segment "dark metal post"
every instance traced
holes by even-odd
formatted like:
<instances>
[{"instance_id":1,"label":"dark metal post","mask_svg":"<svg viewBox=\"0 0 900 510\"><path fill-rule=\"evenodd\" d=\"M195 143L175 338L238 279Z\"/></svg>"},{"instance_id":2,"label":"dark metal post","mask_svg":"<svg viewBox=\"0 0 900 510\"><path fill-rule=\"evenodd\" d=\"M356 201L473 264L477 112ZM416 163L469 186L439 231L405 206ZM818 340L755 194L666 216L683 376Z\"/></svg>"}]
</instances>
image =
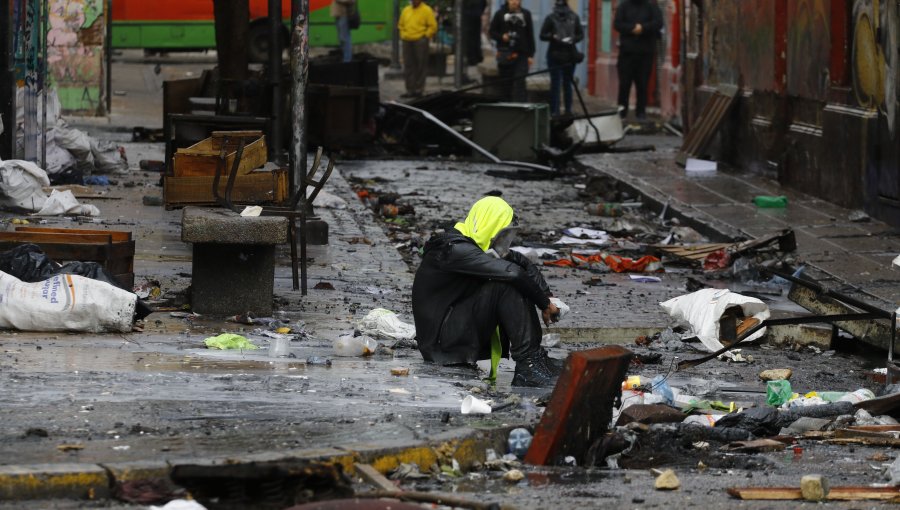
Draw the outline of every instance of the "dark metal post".
<instances>
[{"instance_id":1,"label":"dark metal post","mask_svg":"<svg viewBox=\"0 0 900 510\"><path fill-rule=\"evenodd\" d=\"M292 128L291 153L292 174L295 188L300 193L301 223L300 228L301 290L304 296L307 292L306 263L306 216L309 210L306 197L306 160L307 144L306 121L306 92L308 79L309 19L309 0L292 0L291 72Z\"/></svg>"},{"instance_id":2,"label":"dark metal post","mask_svg":"<svg viewBox=\"0 0 900 510\"><path fill-rule=\"evenodd\" d=\"M269 31L269 79L271 88L272 100L270 139L270 159L280 165L284 163L283 150L283 124L282 101L283 97L281 87L282 71L281 0L268 0Z\"/></svg>"},{"instance_id":3,"label":"dark metal post","mask_svg":"<svg viewBox=\"0 0 900 510\"><path fill-rule=\"evenodd\" d=\"M456 89L462 87L464 63L463 26L462 28L463 18L463 0L455 0L454 9L454 35L455 39L454 44L455 48L454 69L454 85Z\"/></svg>"},{"instance_id":4,"label":"dark metal post","mask_svg":"<svg viewBox=\"0 0 900 510\"><path fill-rule=\"evenodd\" d=\"M105 78L106 86L106 113L108 116L111 112L111 105L113 92L112 87L112 58L113 54L112 43L112 16L113 0L107 0L106 5L106 12L104 16L106 23L106 36L104 45L106 50L106 74ZM47 11L49 18L49 6L48 4ZM48 3L51 0L44 0Z\"/></svg>"},{"instance_id":5,"label":"dark metal post","mask_svg":"<svg viewBox=\"0 0 900 510\"><path fill-rule=\"evenodd\" d=\"M16 111L15 95L16 96L15 83L12 35L12 12L14 0L0 0L0 116L2 116L3 129L0 135L0 159L12 159L14 155L16 125L15 127Z\"/></svg>"},{"instance_id":6,"label":"dark metal post","mask_svg":"<svg viewBox=\"0 0 900 510\"><path fill-rule=\"evenodd\" d=\"M393 19L392 42L392 47L390 69L401 69L400 60L400 45L399 30L397 24L399 20L400 10L400 0L393 0Z\"/></svg>"},{"instance_id":7,"label":"dark metal post","mask_svg":"<svg viewBox=\"0 0 900 510\"><path fill-rule=\"evenodd\" d=\"M40 18L41 18L40 46L42 52L40 70L40 87L42 103L41 136L41 168L47 169L47 135L48 131L47 120L48 89L49 85L48 48L48 37L47 37L49 25L48 21L50 8L49 4L49 0L41 0ZM109 87L107 87L107 97L109 97ZM107 64L107 76L109 72L109 67Z\"/></svg>"}]
</instances>

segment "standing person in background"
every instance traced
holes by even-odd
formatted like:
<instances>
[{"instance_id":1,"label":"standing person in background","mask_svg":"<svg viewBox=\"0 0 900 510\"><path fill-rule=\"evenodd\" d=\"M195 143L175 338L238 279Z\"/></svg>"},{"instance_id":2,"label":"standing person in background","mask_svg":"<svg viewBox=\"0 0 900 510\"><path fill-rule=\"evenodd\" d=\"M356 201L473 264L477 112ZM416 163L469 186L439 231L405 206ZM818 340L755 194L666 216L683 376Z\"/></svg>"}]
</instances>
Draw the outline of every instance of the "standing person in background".
<instances>
[{"instance_id":1,"label":"standing person in background","mask_svg":"<svg viewBox=\"0 0 900 510\"><path fill-rule=\"evenodd\" d=\"M577 14L569 8L565 0L556 0L553 11L545 20L542 26L540 34L541 40L549 42L547 53L547 64L550 71L551 86L550 91L550 101L551 115L560 115L560 104L559 97L561 87L563 92L565 113L569 116L572 112L572 91L575 66L583 60L584 56L577 48L577 44L582 40L584 36L580 20Z\"/></svg>"},{"instance_id":2,"label":"standing person in background","mask_svg":"<svg viewBox=\"0 0 900 510\"><path fill-rule=\"evenodd\" d=\"M334 0L331 5L330 11L331 15L335 20L337 28L339 44L342 54L342 62L350 62L352 59L352 47L350 21L349 20L351 14L355 12L357 0Z\"/></svg>"},{"instance_id":3,"label":"standing person in background","mask_svg":"<svg viewBox=\"0 0 900 510\"><path fill-rule=\"evenodd\" d=\"M506 4L499 9L493 17L490 26L490 36L496 42L497 50L496 57L499 77L504 95L509 101L523 102L527 100L526 77L529 68L532 64L535 50L534 30L531 13L521 7L521 0L507 0Z\"/></svg>"},{"instance_id":4,"label":"standing person in background","mask_svg":"<svg viewBox=\"0 0 900 510\"><path fill-rule=\"evenodd\" d=\"M480 64L483 60L483 56L481 44L482 16L487 6L487 0L464 0L463 9L463 20L462 24L464 43L464 52L467 66L472 66Z\"/></svg>"},{"instance_id":5,"label":"standing person in background","mask_svg":"<svg viewBox=\"0 0 900 510\"><path fill-rule=\"evenodd\" d=\"M646 119L646 110L648 85L654 62L654 53L663 28L663 17L656 0L627 0L618 6L614 22L614 29L620 33L617 68L619 83L618 103L620 107L620 117L625 118L628 112L630 91L633 82L636 90L636 115L638 120Z\"/></svg>"},{"instance_id":6,"label":"standing person in background","mask_svg":"<svg viewBox=\"0 0 900 510\"><path fill-rule=\"evenodd\" d=\"M402 41L403 53L403 61L406 91L401 97L421 97L424 92L429 54L429 40L437 33L437 23L433 10L421 0L411 0L410 4L405 7L401 13L398 23L399 34Z\"/></svg>"}]
</instances>

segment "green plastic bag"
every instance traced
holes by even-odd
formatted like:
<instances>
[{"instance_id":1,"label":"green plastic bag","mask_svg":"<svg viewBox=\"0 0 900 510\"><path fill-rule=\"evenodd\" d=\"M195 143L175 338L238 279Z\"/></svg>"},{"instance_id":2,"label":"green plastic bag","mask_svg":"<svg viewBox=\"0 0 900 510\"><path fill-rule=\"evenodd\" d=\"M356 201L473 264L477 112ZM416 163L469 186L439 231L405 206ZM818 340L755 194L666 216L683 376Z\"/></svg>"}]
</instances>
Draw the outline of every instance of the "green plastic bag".
<instances>
[{"instance_id":1,"label":"green plastic bag","mask_svg":"<svg viewBox=\"0 0 900 510\"><path fill-rule=\"evenodd\" d=\"M256 345L252 344L248 339L240 335L229 333L224 333L217 336L206 338L205 343L208 348L226 350L234 350L238 349L243 350L254 350L259 348Z\"/></svg>"},{"instance_id":2,"label":"green plastic bag","mask_svg":"<svg viewBox=\"0 0 900 510\"><path fill-rule=\"evenodd\" d=\"M756 196L753 200L754 204L758 207L763 208L786 208L788 201L787 197L782 195L783 196Z\"/></svg>"},{"instance_id":3,"label":"green plastic bag","mask_svg":"<svg viewBox=\"0 0 900 510\"><path fill-rule=\"evenodd\" d=\"M786 380L779 380L775 381L768 381L766 386L767 390L767 396L766 400L767 404L778 407L789 401L793 394L790 382Z\"/></svg>"}]
</instances>

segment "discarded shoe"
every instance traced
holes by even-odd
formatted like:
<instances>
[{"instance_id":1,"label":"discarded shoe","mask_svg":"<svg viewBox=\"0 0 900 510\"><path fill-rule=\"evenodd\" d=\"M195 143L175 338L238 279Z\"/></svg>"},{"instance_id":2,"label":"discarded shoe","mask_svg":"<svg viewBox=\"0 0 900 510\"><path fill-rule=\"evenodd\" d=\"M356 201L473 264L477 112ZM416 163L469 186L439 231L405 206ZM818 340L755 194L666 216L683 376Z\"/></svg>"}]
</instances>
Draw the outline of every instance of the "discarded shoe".
<instances>
[{"instance_id":1,"label":"discarded shoe","mask_svg":"<svg viewBox=\"0 0 900 510\"><path fill-rule=\"evenodd\" d=\"M559 372L552 368L545 358L547 358L545 351L539 351L525 359L516 362L515 373L512 382L512 386L529 387L549 387L555 384Z\"/></svg>"}]
</instances>

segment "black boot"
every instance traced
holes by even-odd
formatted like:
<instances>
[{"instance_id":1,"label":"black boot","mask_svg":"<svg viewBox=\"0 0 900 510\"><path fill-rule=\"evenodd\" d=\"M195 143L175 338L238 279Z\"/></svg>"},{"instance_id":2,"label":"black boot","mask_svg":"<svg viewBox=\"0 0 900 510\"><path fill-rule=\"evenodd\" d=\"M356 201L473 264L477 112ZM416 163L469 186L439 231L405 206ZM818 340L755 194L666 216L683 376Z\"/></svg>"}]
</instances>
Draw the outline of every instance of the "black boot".
<instances>
[{"instance_id":1,"label":"black boot","mask_svg":"<svg viewBox=\"0 0 900 510\"><path fill-rule=\"evenodd\" d=\"M512 382L512 386L533 387L549 387L554 385L558 376L558 372L553 370L545 360L546 354L543 350L537 350L525 358L516 362L515 373Z\"/></svg>"},{"instance_id":2,"label":"black boot","mask_svg":"<svg viewBox=\"0 0 900 510\"><path fill-rule=\"evenodd\" d=\"M549 370L556 376L561 374L565 364L565 359L559 359L550 357L546 349L541 348L541 352L544 359L544 362Z\"/></svg>"}]
</instances>

